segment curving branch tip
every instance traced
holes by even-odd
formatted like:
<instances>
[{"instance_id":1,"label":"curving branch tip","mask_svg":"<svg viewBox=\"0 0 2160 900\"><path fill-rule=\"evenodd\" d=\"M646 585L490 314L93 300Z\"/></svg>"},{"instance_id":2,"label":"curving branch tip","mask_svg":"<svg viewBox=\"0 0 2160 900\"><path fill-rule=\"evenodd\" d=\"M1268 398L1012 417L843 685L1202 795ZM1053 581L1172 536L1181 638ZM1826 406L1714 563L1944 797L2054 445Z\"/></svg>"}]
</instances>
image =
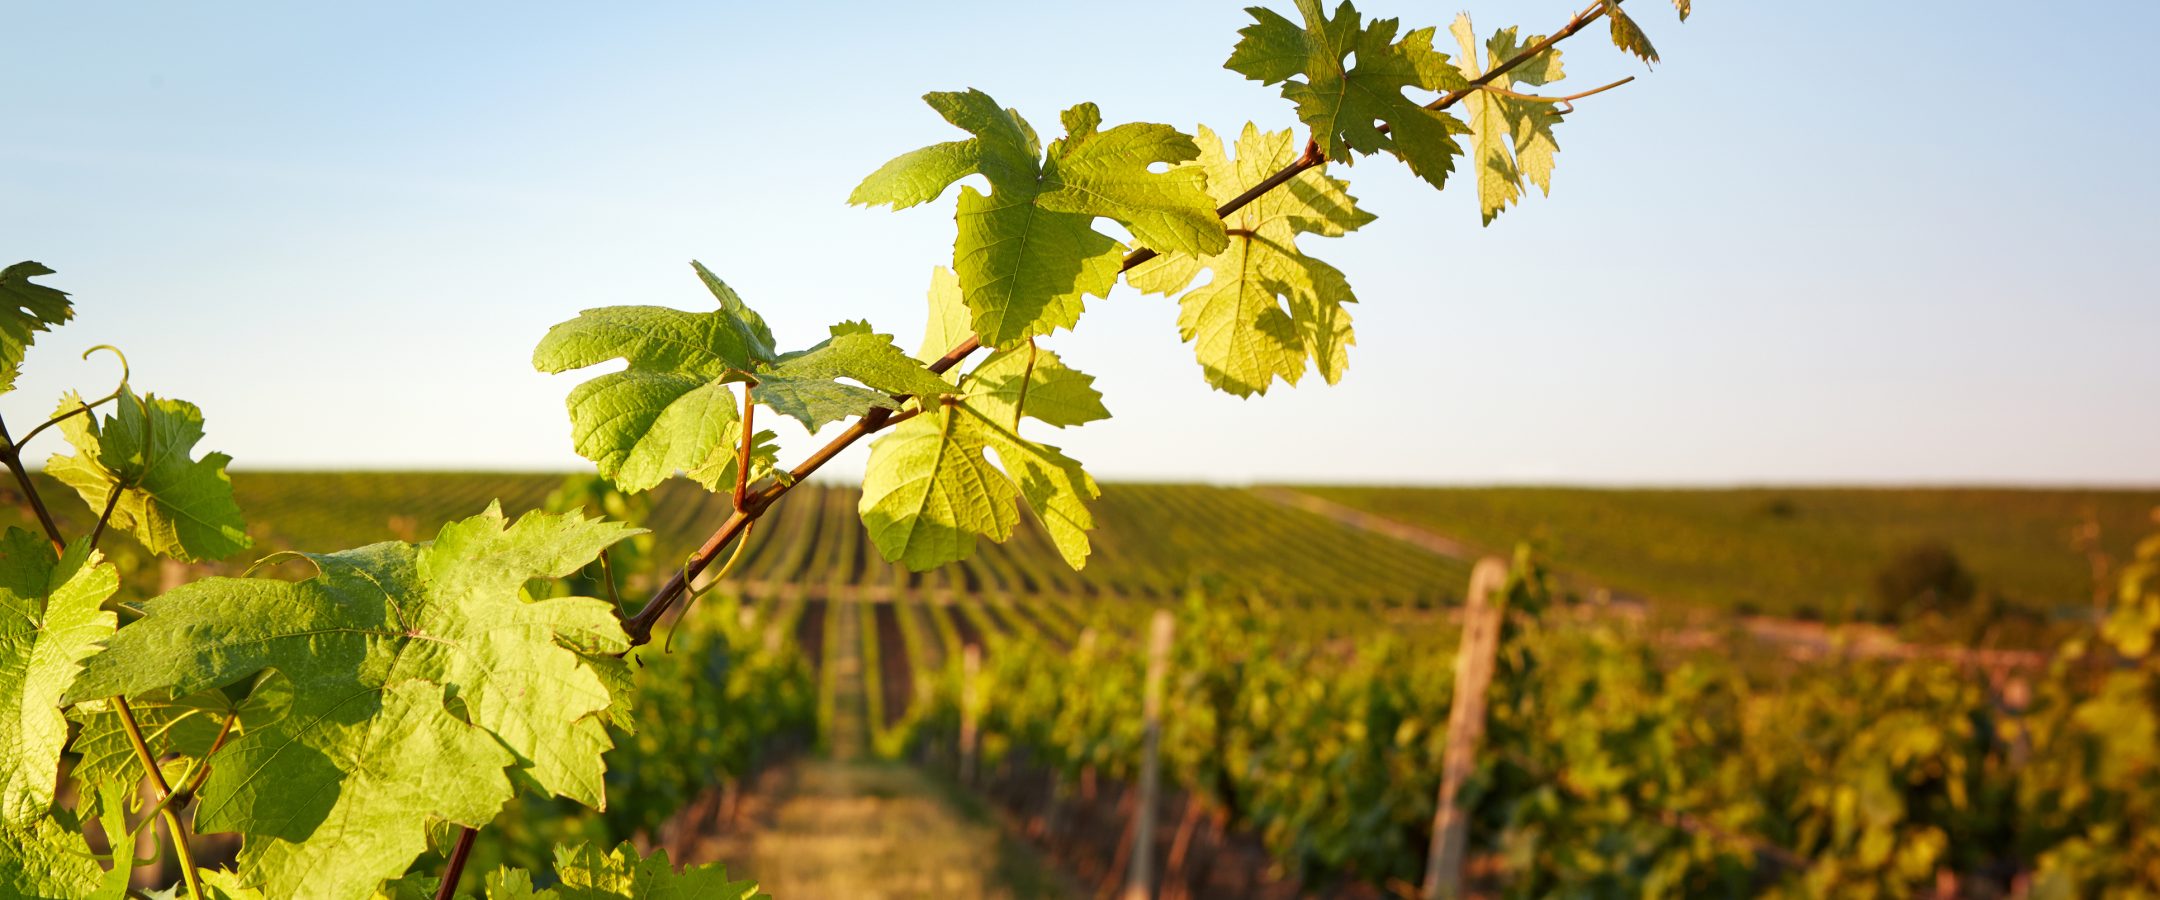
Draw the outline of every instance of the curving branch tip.
<instances>
[{"instance_id":1,"label":"curving branch tip","mask_svg":"<svg viewBox=\"0 0 2160 900\"><path fill-rule=\"evenodd\" d=\"M118 347L108 344L98 344L85 350L81 358L87 361L93 353L100 351L107 351L117 357L122 367L122 375L120 381L120 386L115 390L123 389L128 385L131 379L131 371L128 359Z\"/></svg>"},{"instance_id":2,"label":"curving branch tip","mask_svg":"<svg viewBox=\"0 0 2160 900\"><path fill-rule=\"evenodd\" d=\"M279 550L266 555L258 559L244 570L239 577L250 577L257 571L267 566L275 565L296 558L306 561L315 568L317 576L323 575L323 568L313 555L298 550Z\"/></svg>"},{"instance_id":3,"label":"curving branch tip","mask_svg":"<svg viewBox=\"0 0 2160 900\"><path fill-rule=\"evenodd\" d=\"M1572 102L1602 93L1622 86L1635 80L1637 76L1627 76L1616 81L1588 90L1564 96L1550 96L1522 93L1488 84L1479 85L1476 89L1491 94L1523 101L1553 104L1561 107L1560 112L1568 113L1573 111Z\"/></svg>"}]
</instances>

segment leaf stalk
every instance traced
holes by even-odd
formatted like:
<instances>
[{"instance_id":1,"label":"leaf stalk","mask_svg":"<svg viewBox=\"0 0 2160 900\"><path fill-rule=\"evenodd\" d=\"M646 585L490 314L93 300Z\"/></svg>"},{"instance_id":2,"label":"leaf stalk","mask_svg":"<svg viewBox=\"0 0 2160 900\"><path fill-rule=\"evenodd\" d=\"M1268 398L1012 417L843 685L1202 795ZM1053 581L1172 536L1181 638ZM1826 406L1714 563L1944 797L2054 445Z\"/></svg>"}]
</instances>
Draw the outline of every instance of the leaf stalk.
<instances>
[{"instance_id":1,"label":"leaf stalk","mask_svg":"<svg viewBox=\"0 0 2160 900\"><path fill-rule=\"evenodd\" d=\"M124 696L115 695L111 700L132 747L148 778L159 794L157 814L165 824L191 897L195 900L205 900L202 882L189 846L187 833L177 813L168 802L173 794L145 740L137 720Z\"/></svg>"}]
</instances>

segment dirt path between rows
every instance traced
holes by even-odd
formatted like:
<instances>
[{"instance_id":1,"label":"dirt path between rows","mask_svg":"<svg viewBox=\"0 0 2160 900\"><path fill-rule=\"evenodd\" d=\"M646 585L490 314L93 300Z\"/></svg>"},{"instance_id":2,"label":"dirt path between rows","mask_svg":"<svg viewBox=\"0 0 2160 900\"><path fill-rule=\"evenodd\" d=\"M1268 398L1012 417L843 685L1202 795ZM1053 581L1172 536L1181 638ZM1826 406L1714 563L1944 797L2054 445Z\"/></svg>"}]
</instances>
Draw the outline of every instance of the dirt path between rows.
<instances>
[{"instance_id":1,"label":"dirt path between rows","mask_svg":"<svg viewBox=\"0 0 2160 900\"><path fill-rule=\"evenodd\" d=\"M860 632L866 607L857 603L831 604L836 647L831 661L834 705L829 758L802 758L763 773L733 797L717 790L691 804L662 832L674 858L692 862L723 861L735 876L756 879L765 893L786 900L900 900L905 897L974 900L1078 897L1070 882L1004 829L981 802L907 764L874 759L869 755Z\"/></svg>"}]
</instances>

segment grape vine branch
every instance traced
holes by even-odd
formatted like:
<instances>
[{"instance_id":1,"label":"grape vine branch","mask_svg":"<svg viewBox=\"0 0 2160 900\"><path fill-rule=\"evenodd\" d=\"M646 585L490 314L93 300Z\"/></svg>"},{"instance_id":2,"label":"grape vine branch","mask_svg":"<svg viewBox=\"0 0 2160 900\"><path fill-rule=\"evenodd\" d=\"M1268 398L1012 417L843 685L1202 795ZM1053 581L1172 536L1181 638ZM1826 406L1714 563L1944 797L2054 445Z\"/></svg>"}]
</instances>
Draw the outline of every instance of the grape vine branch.
<instances>
[{"instance_id":1,"label":"grape vine branch","mask_svg":"<svg viewBox=\"0 0 2160 900\"><path fill-rule=\"evenodd\" d=\"M695 579L744 528L793 487L860 439L920 413L919 407L894 415L892 410L878 406L867 411L851 425L789 472L789 478L774 482L743 503L719 525L685 565L678 569L624 625L634 646L647 643L660 619L681 599L690 580ZM1503 61L1470 82L1469 87L1452 91L1425 105L1426 110L1444 111L1605 15L1607 4L1600 1L1576 13L1559 30ZM1309 140L1302 156L1217 208L1217 217L1226 218L1292 179L1326 161L1316 140ZM983 346L979 335L970 335L928 366L932 373L943 374ZM1142 246L1123 258L1121 273L1157 257L1157 251ZM746 437L738 471L747 471L749 442ZM1578 95L1574 99L1607 90L1624 81Z\"/></svg>"},{"instance_id":2,"label":"grape vine branch","mask_svg":"<svg viewBox=\"0 0 2160 900\"><path fill-rule=\"evenodd\" d=\"M847 449L875 434L857 512L884 557L921 573L971 556L980 540L1009 541L1029 513L1069 567L1087 565L1100 487L1077 459L1022 432L1109 419L1101 390L1037 340L1076 327L1089 297L1108 299L1117 284L1177 299L1178 328L1211 388L1245 398L1314 374L1338 382L1354 341L1349 276L1298 246L1299 237L1338 238L1374 220L1329 166L1387 152L1438 189L1466 156L1486 224L1535 189L1549 192L1559 124L1575 102L1632 80L1559 96L1527 92L1565 78L1557 45L1602 18L1620 49L1650 63L1657 54L1616 0L1600 0L1523 46L1513 26L1479 39L1466 13L1449 26L1461 55L1434 48L1441 30L1295 0L1300 22L1257 5L1224 67L1289 99L1306 134L1247 123L1236 137L1145 121L1109 125L1094 102L1066 107L1054 142L982 90L928 92L923 101L969 137L901 153L862 180L847 202L903 210L956 193L954 256L932 274L925 339L912 353L862 319L839 322L809 348L783 352L766 321L703 264L692 265L720 308L701 313L654 305L593 307L550 329L532 352L535 369L558 374L622 359L628 367L594 375L566 397L576 449L598 467L597 488L570 487L513 523L498 503L421 541L414 536L305 557L315 569L306 580L256 576L257 566L116 602L136 550L183 563L227 559L253 545L221 453L192 450L205 434L198 406L131 390L124 356L119 389L92 402L67 392L53 415L18 439L0 421L0 456L44 534L16 527L0 537L10 581L0 587L0 687L23 706L0 760L0 893L112 898L137 865L118 838L163 824L189 896L364 898L397 881L396 895L456 896L480 829L520 796L573 803L612 818L618 773L643 766L614 737L679 706L697 673L652 654L638 677L624 659L743 559L762 515ZM633 526L646 492L679 475L729 499L724 521L632 612L615 570L638 567L652 536ZM12 390L34 336L73 318L67 292L31 281L53 270L32 260L0 269L0 394ZM95 522L70 542L21 457L25 443L56 427L76 452L51 456L42 475L81 496ZM624 845L612 851L555 843L558 881L673 869ZM789 469L757 422L774 413L835 435ZM780 665L754 675L777 707L747 731L803 727L784 695L795 676ZM237 870L197 867L189 830L241 835ZM712 866L680 872L730 897L756 892ZM94 860L83 823L95 819L115 850ZM412 871L429 852L445 860L439 874ZM107 558L108 531L133 540ZM71 810L53 785L79 784ZM69 750L86 761L58 779Z\"/></svg>"},{"instance_id":3,"label":"grape vine branch","mask_svg":"<svg viewBox=\"0 0 2160 900\"><path fill-rule=\"evenodd\" d=\"M734 508L690 558L655 591L650 600L622 624L633 647L649 643L655 626L684 598L692 584L730 543L742 538L747 528L787 493L857 441L922 413L919 405L898 413L884 406L871 407L782 478L746 497L753 445L749 393L746 388L742 416L742 437L737 457ZM1423 107L1434 112L1448 109L1598 20L1620 0L1602 0L1576 13L1555 32L1494 65L1462 88L1448 92ZM1215 215L1223 220L1302 174L1328 161L1315 135L1298 158L1219 206ZM971 334L927 366L933 374L942 375L983 347L980 335ZM465 853L454 853L437 896L448 900L461 876ZM1142 246L1125 256L1118 271L1124 273L1159 256L1154 248ZM1562 103L1618 87L1626 79L1569 98L1549 98ZM459 836L458 850L468 850L475 831L467 827ZM1391 127L1383 122L1378 129L1386 133Z\"/></svg>"}]
</instances>

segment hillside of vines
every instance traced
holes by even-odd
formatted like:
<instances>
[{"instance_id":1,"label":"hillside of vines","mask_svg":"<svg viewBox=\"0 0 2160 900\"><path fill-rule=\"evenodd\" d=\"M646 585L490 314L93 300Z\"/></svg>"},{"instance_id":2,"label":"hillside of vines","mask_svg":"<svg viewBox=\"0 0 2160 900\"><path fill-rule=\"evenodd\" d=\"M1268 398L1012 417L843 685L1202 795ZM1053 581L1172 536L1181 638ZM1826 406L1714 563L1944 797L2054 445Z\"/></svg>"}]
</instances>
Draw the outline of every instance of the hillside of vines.
<instances>
[{"instance_id":1,"label":"hillside of vines","mask_svg":"<svg viewBox=\"0 0 2160 900\"><path fill-rule=\"evenodd\" d=\"M645 841L689 858L739 824L724 809L765 768L850 746L961 782L963 752L981 756L966 784L1083 883L1115 884L1133 841L1126 825L1143 754L1144 633L1155 609L1177 614L1161 745L1166 784L1155 841L1166 893L1188 897L1390 896L1411 892L1426 861L1454 685L1464 563L1256 491L1184 485L1109 485L1091 565L1073 573L1040 534L1026 532L963 563L916 575L878 560L862 531L852 488L816 485L774 516L631 673L644 695L668 698L622 723L634 729L607 757L612 805L602 814L532 798L510 806L475 853L482 864L541 865L555 843ZM2032 665L1988 668L1954 656L1765 665L1739 630L1684 645L1660 638L1655 620L1573 617L1531 556L1518 561L1487 738L1470 783L1472 882L1480 894L1515 896L2090 896L2160 880L2155 760L2149 610L2160 543L2147 541L2106 586L2115 613ZM431 536L441 523L499 498L510 512L582 502L562 477L523 473L241 473L234 480L263 552ZM1977 548L1948 494L1701 492L1709 507L1801 522L1783 553L1804 561L1828 542L1934 530ZM2018 559L2087 559L2043 538L2078 506L2066 495L2004 492L2000 544L1972 559L1990 577ZM667 486L648 550L622 549L625 585L647 585L694 544L726 498ZM1312 491L1412 522L1446 490ZM1831 584L1837 570L1801 583L1735 570L1725 583ZM1728 543L1775 547L1775 540L1736 528ZM961 662L971 647L983 663L972 678ZM2142 495L2099 495L2109 505L2139 502Z\"/></svg>"},{"instance_id":2,"label":"hillside of vines","mask_svg":"<svg viewBox=\"0 0 2160 900\"><path fill-rule=\"evenodd\" d=\"M1526 897L2148 897L2160 884L2160 674L2152 648L2160 605L2160 538L2149 538L2126 571L2107 623L2062 646L2042 670L1993 675L1956 661L1853 659L1762 673L1725 650L1672 653L1627 622L1562 626L1535 569L1518 566L1492 696L1489 731L1471 779L1473 873L1482 893ZM1163 763L1179 797L1164 822L1171 883L1193 896L1379 896L1411 893L1426 858L1456 670L1446 630L1330 629L1268 604L1199 597L1180 608L1163 731ZM1060 653L1022 638L995 642L988 673L972 686L948 669L909 726L917 746L950 747L971 704L980 718L983 751L1003 761L990 786L1047 823L1086 819L1072 786L1134 777L1142 762L1140 686L1146 664L1136 619L1100 621L1075 650ZM1218 865L1241 842L1262 846L1287 890ZM1014 789L1030 770L1065 788Z\"/></svg>"},{"instance_id":3,"label":"hillside of vines","mask_svg":"<svg viewBox=\"0 0 2160 900\"><path fill-rule=\"evenodd\" d=\"M1443 534L1489 550L1505 550L1519 541L1532 541L1555 567L1588 576L1619 590L1703 608L1834 618L1862 617L1879 571L1901 552L1930 542L1949 546L1971 572L1980 590L1998 595L2005 605L2048 617L2066 609L2092 607L2095 587L2091 553L2124 560L2150 525L2149 512L2160 503L2157 490L1970 488L1834 488L1618 489L1559 487L1419 488L1316 486L1299 492Z\"/></svg>"}]
</instances>

